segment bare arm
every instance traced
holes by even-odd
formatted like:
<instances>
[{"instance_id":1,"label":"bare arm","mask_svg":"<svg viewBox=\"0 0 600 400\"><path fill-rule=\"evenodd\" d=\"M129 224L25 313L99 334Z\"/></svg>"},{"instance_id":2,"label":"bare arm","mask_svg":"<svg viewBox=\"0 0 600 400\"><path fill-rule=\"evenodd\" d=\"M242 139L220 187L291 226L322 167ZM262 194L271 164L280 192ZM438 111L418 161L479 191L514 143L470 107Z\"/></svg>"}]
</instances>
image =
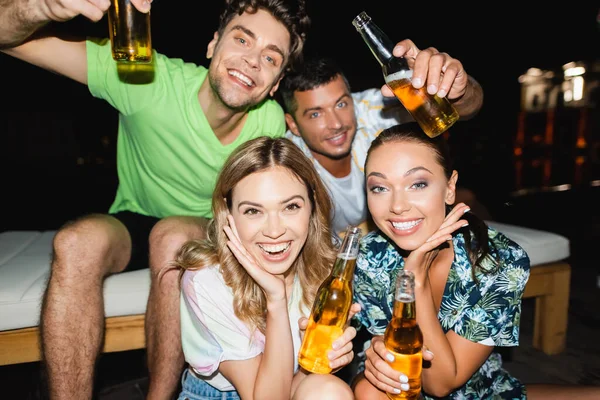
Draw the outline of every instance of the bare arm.
<instances>
[{"instance_id":1,"label":"bare arm","mask_svg":"<svg viewBox=\"0 0 600 400\"><path fill-rule=\"evenodd\" d=\"M424 368L422 372L422 384L425 391L433 396L444 397L457 388L462 386L481 366L495 347L475 343L458 335L451 330L446 334L440 325L429 284L415 291L418 323L424 335L424 342L435 355L435 359L429 368Z\"/></svg>"},{"instance_id":2,"label":"bare arm","mask_svg":"<svg viewBox=\"0 0 600 400\"><path fill-rule=\"evenodd\" d=\"M51 21L65 22L80 14L93 21L99 21L110 6L110 0L0 0L0 51L32 64L75 80L81 83L87 84L87 62L85 40L73 41L62 40L56 37L45 37L26 41L34 32ZM146 0L131 0L141 12L148 12L151 4Z\"/></svg>"},{"instance_id":3,"label":"bare arm","mask_svg":"<svg viewBox=\"0 0 600 400\"><path fill-rule=\"evenodd\" d=\"M458 112L462 120L469 120L477 114L483 105L483 90L479 83L472 77L468 75L468 83L463 96L455 100L450 100Z\"/></svg>"},{"instance_id":4,"label":"bare arm","mask_svg":"<svg viewBox=\"0 0 600 400\"><path fill-rule=\"evenodd\" d=\"M238 361L223 361L219 367L220 372L232 383L243 400L254 399L265 399L269 398L276 399L290 398L294 372L294 352L287 306L287 299L284 297L278 301L268 302L264 353L250 360Z\"/></svg>"},{"instance_id":5,"label":"bare arm","mask_svg":"<svg viewBox=\"0 0 600 400\"><path fill-rule=\"evenodd\" d=\"M67 21L78 15L83 15L93 21L99 21L110 4L110 0L94 0L90 1L84 0L0 0L0 49L12 47L21 43L38 29L51 21Z\"/></svg>"},{"instance_id":6,"label":"bare arm","mask_svg":"<svg viewBox=\"0 0 600 400\"><path fill-rule=\"evenodd\" d=\"M53 37L47 37L26 42L19 46L13 48L1 50L5 53L34 65L38 66L52 72L65 76L83 84L87 84L87 63L86 44L84 40L80 41L69 41Z\"/></svg>"}]
</instances>

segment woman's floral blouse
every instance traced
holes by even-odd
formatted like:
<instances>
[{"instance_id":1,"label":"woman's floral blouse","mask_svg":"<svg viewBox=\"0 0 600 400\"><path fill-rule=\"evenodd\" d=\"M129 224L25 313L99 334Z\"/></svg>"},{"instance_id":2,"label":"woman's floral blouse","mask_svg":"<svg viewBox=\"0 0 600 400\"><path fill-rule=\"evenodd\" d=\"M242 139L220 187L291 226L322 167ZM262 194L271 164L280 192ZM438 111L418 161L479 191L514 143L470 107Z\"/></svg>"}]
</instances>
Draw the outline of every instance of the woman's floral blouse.
<instances>
[{"instance_id":1,"label":"woman's floral blouse","mask_svg":"<svg viewBox=\"0 0 600 400\"><path fill-rule=\"evenodd\" d=\"M463 234L456 234L453 239L454 259L447 280L438 316L441 325L445 332L452 330L457 334L471 341L486 345L503 347L518 346L522 295L529 277L530 269L529 257L520 246L495 229L488 228L491 251L491 256L500 261L498 269L489 257L483 261L483 268L494 272L486 274L479 269L474 280ZM382 335L392 315L394 298L395 278L399 270L404 268L404 261L393 243L377 230L363 237L357 263L354 284L355 301L361 304L361 311L357 316L359 322L373 335ZM464 385L450 394L447 399L525 399L525 387L515 378L502 368L502 360L499 354L493 351L486 361ZM422 393L427 400L434 398Z\"/></svg>"}]
</instances>

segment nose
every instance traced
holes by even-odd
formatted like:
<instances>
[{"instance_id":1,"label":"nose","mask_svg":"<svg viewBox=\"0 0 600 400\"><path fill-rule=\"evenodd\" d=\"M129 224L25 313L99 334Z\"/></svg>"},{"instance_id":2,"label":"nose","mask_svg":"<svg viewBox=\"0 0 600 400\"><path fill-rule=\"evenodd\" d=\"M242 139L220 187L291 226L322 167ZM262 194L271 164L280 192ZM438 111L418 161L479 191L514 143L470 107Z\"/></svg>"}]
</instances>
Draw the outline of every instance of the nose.
<instances>
[{"instance_id":1,"label":"nose","mask_svg":"<svg viewBox=\"0 0 600 400\"><path fill-rule=\"evenodd\" d=\"M250 68L254 69L259 68L260 64L260 58L261 56L259 51L256 51L251 49L246 52L243 56L243 60L247 63Z\"/></svg>"},{"instance_id":2,"label":"nose","mask_svg":"<svg viewBox=\"0 0 600 400\"><path fill-rule=\"evenodd\" d=\"M281 218L278 213L272 213L268 214L267 219L263 228L263 235L272 239L276 239L282 236L286 232L286 228L284 222Z\"/></svg>"},{"instance_id":3,"label":"nose","mask_svg":"<svg viewBox=\"0 0 600 400\"><path fill-rule=\"evenodd\" d=\"M410 202L408 200L405 196L401 194L395 193L392 198L392 202L390 206L390 211L395 214L399 215L407 211L411 208Z\"/></svg>"},{"instance_id":4,"label":"nose","mask_svg":"<svg viewBox=\"0 0 600 400\"><path fill-rule=\"evenodd\" d=\"M342 121L340 117L336 111L333 111L327 114L327 127L332 130L337 130L341 128L343 124L342 125Z\"/></svg>"}]
</instances>

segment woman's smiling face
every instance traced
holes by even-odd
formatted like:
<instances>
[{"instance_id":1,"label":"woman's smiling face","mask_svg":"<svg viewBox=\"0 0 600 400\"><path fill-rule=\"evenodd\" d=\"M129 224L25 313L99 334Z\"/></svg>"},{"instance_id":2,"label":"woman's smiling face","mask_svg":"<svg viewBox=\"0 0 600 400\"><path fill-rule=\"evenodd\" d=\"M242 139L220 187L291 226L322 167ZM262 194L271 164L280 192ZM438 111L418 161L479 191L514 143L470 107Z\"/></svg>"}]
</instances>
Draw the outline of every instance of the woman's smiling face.
<instances>
[{"instance_id":1,"label":"woman's smiling face","mask_svg":"<svg viewBox=\"0 0 600 400\"><path fill-rule=\"evenodd\" d=\"M244 246L269 273L276 275L284 275L290 268L300 253L307 239L311 214L311 204L306 186L289 169L278 167L274 167L269 169L251 174L240 181L233 189L231 213L241 241Z\"/></svg>"},{"instance_id":2,"label":"woman's smiling face","mask_svg":"<svg viewBox=\"0 0 600 400\"><path fill-rule=\"evenodd\" d=\"M420 246L439 229L445 218L445 204L453 204L457 176L455 171L449 181L446 177L443 167L438 162L435 151L426 145L408 141L391 141L372 150L365 168L368 206L374 222L380 229L402 249L412 251Z\"/></svg>"}]
</instances>

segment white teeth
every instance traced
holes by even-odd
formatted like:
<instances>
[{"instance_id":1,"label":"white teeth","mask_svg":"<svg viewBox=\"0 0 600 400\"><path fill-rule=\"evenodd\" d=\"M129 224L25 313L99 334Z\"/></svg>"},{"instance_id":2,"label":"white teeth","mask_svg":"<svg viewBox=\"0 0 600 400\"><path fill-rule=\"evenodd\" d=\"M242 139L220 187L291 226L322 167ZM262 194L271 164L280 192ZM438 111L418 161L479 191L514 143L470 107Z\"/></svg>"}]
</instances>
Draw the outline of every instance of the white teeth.
<instances>
[{"instance_id":1,"label":"white teeth","mask_svg":"<svg viewBox=\"0 0 600 400\"><path fill-rule=\"evenodd\" d=\"M292 242L289 242L280 244L273 245L261 244L257 245L264 251L270 253L277 253L285 251L290 247L291 243Z\"/></svg>"},{"instance_id":2,"label":"white teeth","mask_svg":"<svg viewBox=\"0 0 600 400\"><path fill-rule=\"evenodd\" d=\"M413 220L415 221L405 222L392 222L393 227L396 229L402 230L406 230L410 229L415 226L421 222L421 220Z\"/></svg>"},{"instance_id":3,"label":"white teeth","mask_svg":"<svg viewBox=\"0 0 600 400\"><path fill-rule=\"evenodd\" d=\"M237 71L229 71L229 74L236 77L245 83L249 87L253 85L253 81L249 78L246 76L242 74Z\"/></svg>"}]
</instances>

